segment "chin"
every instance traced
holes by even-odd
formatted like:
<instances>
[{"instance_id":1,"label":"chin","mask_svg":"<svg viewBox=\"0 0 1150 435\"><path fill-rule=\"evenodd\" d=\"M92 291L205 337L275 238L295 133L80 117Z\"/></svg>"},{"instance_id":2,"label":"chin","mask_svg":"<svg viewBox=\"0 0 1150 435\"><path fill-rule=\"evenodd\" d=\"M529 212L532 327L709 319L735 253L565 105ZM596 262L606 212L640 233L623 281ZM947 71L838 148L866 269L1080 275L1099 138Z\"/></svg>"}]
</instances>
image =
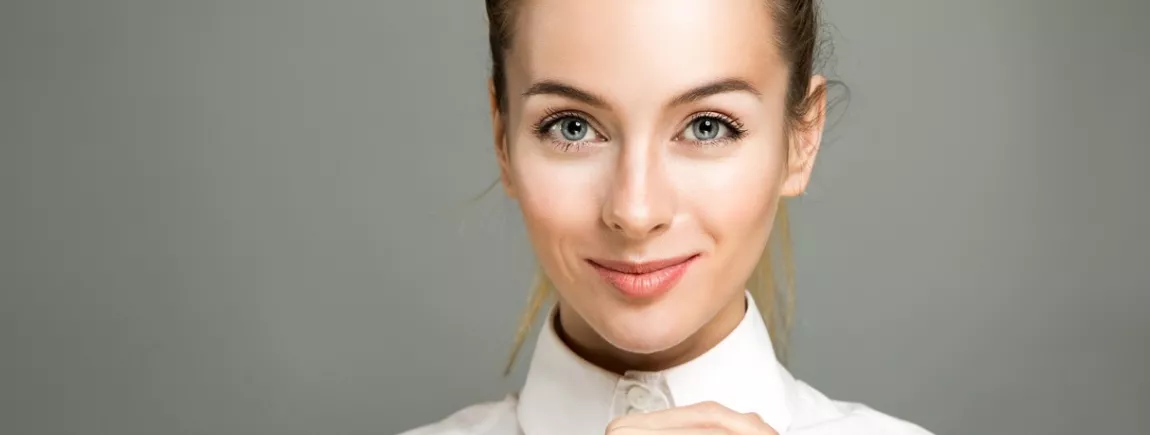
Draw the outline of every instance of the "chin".
<instances>
[{"instance_id":1,"label":"chin","mask_svg":"<svg viewBox=\"0 0 1150 435\"><path fill-rule=\"evenodd\" d=\"M629 353L644 355L665 351L686 341L697 328L687 316L677 315L671 310L657 304L638 310L629 307L622 309L604 319L605 323L596 328L598 334L606 341L616 348Z\"/></svg>"}]
</instances>

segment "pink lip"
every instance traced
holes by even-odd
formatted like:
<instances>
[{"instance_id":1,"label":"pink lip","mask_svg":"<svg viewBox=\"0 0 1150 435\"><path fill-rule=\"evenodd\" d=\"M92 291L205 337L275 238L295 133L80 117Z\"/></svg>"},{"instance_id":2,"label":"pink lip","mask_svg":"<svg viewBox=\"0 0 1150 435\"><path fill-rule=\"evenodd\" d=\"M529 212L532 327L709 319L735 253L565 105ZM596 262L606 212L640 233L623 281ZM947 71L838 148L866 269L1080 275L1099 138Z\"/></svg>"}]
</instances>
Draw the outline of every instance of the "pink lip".
<instances>
[{"instance_id":1,"label":"pink lip","mask_svg":"<svg viewBox=\"0 0 1150 435\"><path fill-rule=\"evenodd\" d=\"M670 259L639 263L602 260L588 260L589 264L596 269L602 278L626 296L634 298L649 298L658 296L665 293L675 286L698 256L699 253Z\"/></svg>"}]
</instances>

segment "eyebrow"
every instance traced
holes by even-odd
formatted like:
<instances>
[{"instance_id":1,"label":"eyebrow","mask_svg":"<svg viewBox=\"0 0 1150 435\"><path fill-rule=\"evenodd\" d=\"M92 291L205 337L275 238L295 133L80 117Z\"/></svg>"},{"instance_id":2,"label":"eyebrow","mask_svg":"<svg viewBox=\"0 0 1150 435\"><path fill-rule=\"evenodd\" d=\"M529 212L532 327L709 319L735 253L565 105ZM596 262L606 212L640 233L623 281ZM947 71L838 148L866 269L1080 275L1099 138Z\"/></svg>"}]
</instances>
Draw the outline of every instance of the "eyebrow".
<instances>
[{"instance_id":1,"label":"eyebrow","mask_svg":"<svg viewBox=\"0 0 1150 435\"><path fill-rule=\"evenodd\" d=\"M596 107L602 108L607 106L605 100L587 91L582 90L574 86L551 80L546 80L533 84L522 96L526 98L535 95L555 95L575 100Z\"/></svg>"},{"instance_id":2,"label":"eyebrow","mask_svg":"<svg viewBox=\"0 0 1150 435\"><path fill-rule=\"evenodd\" d=\"M692 89L678 96L672 100L669 106L675 106L694 102L705 98L714 95L731 92L747 92L757 97L761 95L761 92L746 80L732 78L728 78L703 85Z\"/></svg>"},{"instance_id":3,"label":"eyebrow","mask_svg":"<svg viewBox=\"0 0 1150 435\"><path fill-rule=\"evenodd\" d=\"M762 93L746 80L734 78L728 78L705 84L691 89L673 98L667 106L674 106L681 105L697 101L713 95L732 92L745 92L759 97ZM564 83L552 80L545 80L534 84L523 93L524 98L535 95L554 95L569 98L599 108L604 108L608 106L604 99L592 93Z\"/></svg>"}]
</instances>

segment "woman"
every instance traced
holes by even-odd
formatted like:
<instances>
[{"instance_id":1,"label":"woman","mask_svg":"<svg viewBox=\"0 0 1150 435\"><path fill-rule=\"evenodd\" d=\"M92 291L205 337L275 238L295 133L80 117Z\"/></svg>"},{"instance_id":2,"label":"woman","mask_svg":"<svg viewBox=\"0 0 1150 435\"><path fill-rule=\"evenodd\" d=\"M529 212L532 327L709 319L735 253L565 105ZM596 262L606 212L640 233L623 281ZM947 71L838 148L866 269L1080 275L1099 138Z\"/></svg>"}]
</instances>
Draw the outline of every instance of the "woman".
<instances>
[{"instance_id":1,"label":"woman","mask_svg":"<svg viewBox=\"0 0 1150 435\"><path fill-rule=\"evenodd\" d=\"M857 404L832 401L789 374L775 356L785 337L790 297L775 294L766 247L773 228L780 240L786 231L783 199L804 193L818 151L824 122L826 80L813 72L819 23L816 0L487 0L493 68L491 92L495 148L505 194L518 202L543 273L522 324L518 343L550 292L558 298L536 345L523 391L502 401L476 405L408 434L540 435L637 434L925 434L924 429Z\"/></svg>"}]
</instances>

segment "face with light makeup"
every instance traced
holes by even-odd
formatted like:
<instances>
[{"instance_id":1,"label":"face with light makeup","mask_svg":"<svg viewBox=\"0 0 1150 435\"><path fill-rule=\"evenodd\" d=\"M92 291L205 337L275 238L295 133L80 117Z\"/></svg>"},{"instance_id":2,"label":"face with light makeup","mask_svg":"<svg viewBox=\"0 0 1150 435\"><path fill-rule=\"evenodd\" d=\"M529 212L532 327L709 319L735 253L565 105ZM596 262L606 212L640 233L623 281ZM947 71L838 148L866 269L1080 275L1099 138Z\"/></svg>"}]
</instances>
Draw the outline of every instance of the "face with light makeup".
<instances>
[{"instance_id":1,"label":"face with light makeup","mask_svg":"<svg viewBox=\"0 0 1150 435\"><path fill-rule=\"evenodd\" d=\"M635 357L686 352L711 336L725 332L743 317L745 282L764 251L780 199L804 191L819 146L822 102L810 128L795 130L787 117L788 66L777 47L770 4L761 0L524 0L516 7L514 37L506 54L506 108L494 111L495 136L504 189L521 207L529 238L539 261L558 294L561 330L578 347L600 351L612 349ZM638 263L697 255L673 288L655 298L633 299L620 294L590 265L596 260Z\"/></svg>"}]
</instances>

